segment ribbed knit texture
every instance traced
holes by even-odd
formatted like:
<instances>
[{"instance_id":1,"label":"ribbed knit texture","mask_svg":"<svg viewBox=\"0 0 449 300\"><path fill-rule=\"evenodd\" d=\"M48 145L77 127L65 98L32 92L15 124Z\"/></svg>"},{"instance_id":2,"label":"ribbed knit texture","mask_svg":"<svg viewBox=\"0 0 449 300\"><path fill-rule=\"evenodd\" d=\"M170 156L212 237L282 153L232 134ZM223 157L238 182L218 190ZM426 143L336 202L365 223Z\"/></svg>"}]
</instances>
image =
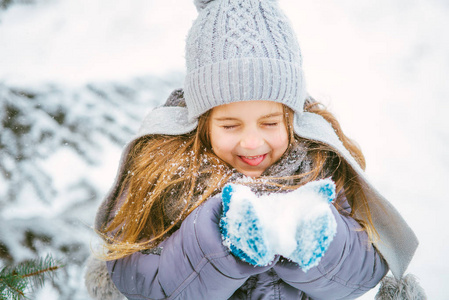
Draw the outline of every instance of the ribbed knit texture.
<instances>
[{"instance_id":1,"label":"ribbed knit texture","mask_svg":"<svg viewBox=\"0 0 449 300\"><path fill-rule=\"evenodd\" d=\"M302 60L298 42L287 18L278 6L277 1L271 0L216 0L214 1L200 1L196 4L199 10L199 15L192 27L187 38L186 53L187 75L185 81L185 94L190 120L194 119L211 108L216 106L233 102L248 100L269 100L279 102L287 105L300 114L303 110L305 95L305 86L302 69Z\"/></svg>"}]
</instances>

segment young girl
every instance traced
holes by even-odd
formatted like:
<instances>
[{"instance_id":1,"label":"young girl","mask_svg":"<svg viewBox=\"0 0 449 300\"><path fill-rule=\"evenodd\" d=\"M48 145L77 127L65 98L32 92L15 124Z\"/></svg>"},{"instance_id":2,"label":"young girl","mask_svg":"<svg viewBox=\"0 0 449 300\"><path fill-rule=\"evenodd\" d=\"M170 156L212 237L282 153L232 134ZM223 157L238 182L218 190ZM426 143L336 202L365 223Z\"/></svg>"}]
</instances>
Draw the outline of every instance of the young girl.
<instances>
[{"instance_id":1,"label":"young girl","mask_svg":"<svg viewBox=\"0 0 449 300\"><path fill-rule=\"evenodd\" d=\"M359 148L343 134L337 121L325 108L306 94L299 46L287 19L274 0L195 0L199 14L188 35L186 49L187 71L184 90L176 90L164 106L154 109L145 119L139 133L125 148L116 181L99 209L96 220L96 229L105 240L107 267L111 279L120 292L129 299L354 299L376 286L390 269L397 280L401 279L417 247L416 237L396 210L370 184L364 174L365 160ZM402 286L381 291L378 299L387 299L399 290L408 293L403 299L425 299L421 289L404 288L415 283L409 277ZM113 299L110 292L91 287L91 293L102 299ZM90 287L92 276L101 276L89 269L86 278Z\"/></svg>"}]
</instances>

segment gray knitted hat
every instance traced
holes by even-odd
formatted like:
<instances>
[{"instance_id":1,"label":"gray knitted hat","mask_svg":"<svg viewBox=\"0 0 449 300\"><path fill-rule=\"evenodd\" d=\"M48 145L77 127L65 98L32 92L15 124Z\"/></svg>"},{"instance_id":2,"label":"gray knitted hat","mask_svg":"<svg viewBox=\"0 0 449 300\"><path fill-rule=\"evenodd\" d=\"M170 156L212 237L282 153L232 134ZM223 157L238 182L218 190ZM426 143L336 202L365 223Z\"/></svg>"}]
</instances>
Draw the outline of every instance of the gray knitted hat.
<instances>
[{"instance_id":1,"label":"gray knitted hat","mask_svg":"<svg viewBox=\"0 0 449 300\"><path fill-rule=\"evenodd\" d=\"M302 113L305 96L305 87L301 54L296 37L287 18L278 6L277 0L195 0L199 13L198 17L194 22L187 38L186 47L186 58L187 74L184 87L186 101L189 112L189 119L193 120L208 110L216 106L238 101L251 100L269 100L279 102L288 106L298 113Z\"/></svg>"}]
</instances>

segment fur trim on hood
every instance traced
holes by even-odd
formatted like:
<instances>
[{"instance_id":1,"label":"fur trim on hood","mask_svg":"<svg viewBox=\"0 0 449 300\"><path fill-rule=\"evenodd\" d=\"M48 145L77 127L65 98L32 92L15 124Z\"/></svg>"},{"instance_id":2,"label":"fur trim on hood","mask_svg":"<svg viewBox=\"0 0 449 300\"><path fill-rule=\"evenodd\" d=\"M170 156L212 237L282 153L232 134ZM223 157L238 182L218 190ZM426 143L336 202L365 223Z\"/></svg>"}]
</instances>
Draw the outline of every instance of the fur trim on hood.
<instances>
[{"instance_id":1,"label":"fur trim on hood","mask_svg":"<svg viewBox=\"0 0 449 300\"><path fill-rule=\"evenodd\" d=\"M415 276L409 274L399 280L395 278L390 276L386 276L382 281L378 292L375 297L376 300L426 300L427 298L423 289L419 284Z\"/></svg>"},{"instance_id":2,"label":"fur trim on hood","mask_svg":"<svg viewBox=\"0 0 449 300\"><path fill-rule=\"evenodd\" d=\"M121 300L126 299L118 290L112 281L107 269L105 261L101 261L97 259L91 255L87 261L87 265L86 272L84 277L85 281L85 285L89 294L93 299L102 300Z\"/></svg>"}]
</instances>

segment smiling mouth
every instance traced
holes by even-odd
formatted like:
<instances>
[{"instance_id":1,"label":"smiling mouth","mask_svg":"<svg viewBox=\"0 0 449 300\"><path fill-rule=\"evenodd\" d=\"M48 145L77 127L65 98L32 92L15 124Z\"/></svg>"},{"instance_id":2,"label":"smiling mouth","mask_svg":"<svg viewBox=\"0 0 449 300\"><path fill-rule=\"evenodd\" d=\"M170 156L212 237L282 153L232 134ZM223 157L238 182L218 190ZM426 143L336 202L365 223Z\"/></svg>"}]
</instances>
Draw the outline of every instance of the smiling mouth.
<instances>
[{"instance_id":1,"label":"smiling mouth","mask_svg":"<svg viewBox=\"0 0 449 300\"><path fill-rule=\"evenodd\" d=\"M239 156L240 159L245 163L251 166L256 166L258 165L265 159L266 155L267 154L262 154L264 155L252 156Z\"/></svg>"}]
</instances>

